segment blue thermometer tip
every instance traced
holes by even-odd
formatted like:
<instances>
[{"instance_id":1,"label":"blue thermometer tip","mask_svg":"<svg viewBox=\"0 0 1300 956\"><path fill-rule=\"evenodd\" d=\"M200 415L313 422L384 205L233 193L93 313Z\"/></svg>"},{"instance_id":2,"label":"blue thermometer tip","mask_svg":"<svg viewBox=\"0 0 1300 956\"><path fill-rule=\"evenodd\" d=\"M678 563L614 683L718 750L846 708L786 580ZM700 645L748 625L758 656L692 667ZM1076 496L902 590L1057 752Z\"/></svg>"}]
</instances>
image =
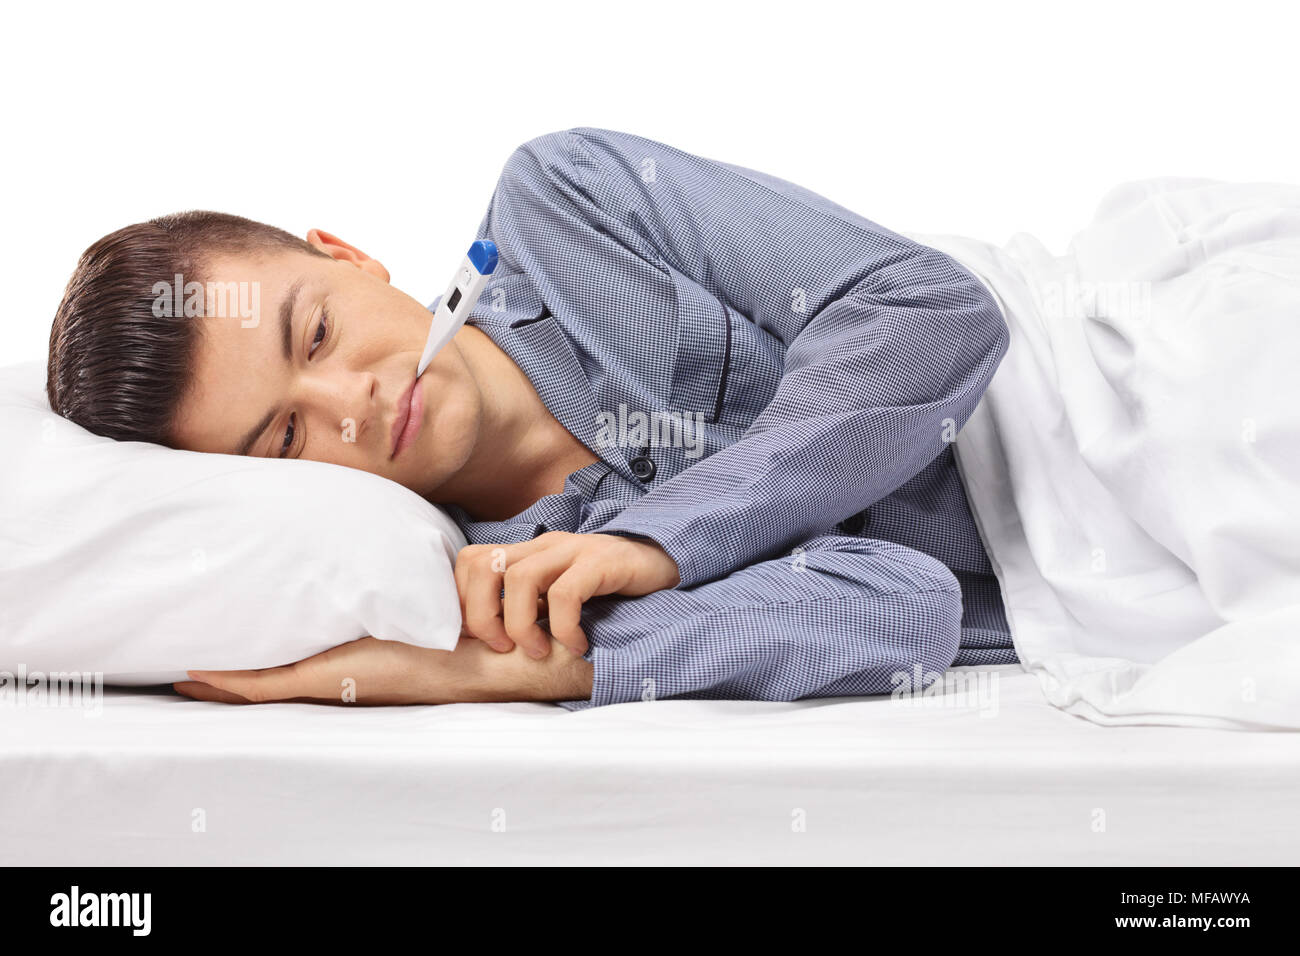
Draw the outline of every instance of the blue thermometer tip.
<instances>
[{"instance_id":1,"label":"blue thermometer tip","mask_svg":"<svg viewBox=\"0 0 1300 956\"><path fill-rule=\"evenodd\" d=\"M481 240L473 242L468 251L467 257L480 274L487 275L494 273L498 260L498 251L496 245L491 240Z\"/></svg>"}]
</instances>

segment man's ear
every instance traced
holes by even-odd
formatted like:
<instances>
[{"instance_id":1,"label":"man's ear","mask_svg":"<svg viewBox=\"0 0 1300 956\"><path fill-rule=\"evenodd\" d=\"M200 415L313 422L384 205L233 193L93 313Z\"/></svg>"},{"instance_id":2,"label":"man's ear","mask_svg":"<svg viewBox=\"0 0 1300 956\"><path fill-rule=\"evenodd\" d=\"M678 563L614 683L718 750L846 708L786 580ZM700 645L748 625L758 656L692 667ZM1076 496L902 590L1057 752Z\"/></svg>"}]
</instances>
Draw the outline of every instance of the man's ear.
<instances>
[{"instance_id":1,"label":"man's ear","mask_svg":"<svg viewBox=\"0 0 1300 956\"><path fill-rule=\"evenodd\" d=\"M350 262L364 271L381 279L385 282L390 282L390 273L377 259L372 258L357 248L333 235L318 229L310 229L306 236L306 241L313 246L336 260Z\"/></svg>"}]
</instances>

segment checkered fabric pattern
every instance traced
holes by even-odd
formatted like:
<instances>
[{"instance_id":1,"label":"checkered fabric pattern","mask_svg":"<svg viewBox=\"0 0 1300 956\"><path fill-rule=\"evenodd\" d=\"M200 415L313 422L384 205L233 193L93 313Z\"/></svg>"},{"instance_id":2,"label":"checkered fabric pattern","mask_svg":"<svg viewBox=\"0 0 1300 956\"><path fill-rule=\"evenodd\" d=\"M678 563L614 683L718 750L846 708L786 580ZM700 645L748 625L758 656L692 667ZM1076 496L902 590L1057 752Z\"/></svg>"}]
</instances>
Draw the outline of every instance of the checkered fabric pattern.
<instances>
[{"instance_id":1,"label":"checkered fabric pattern","mask_svg":"<svg viewBox=\"0 0 1300 956\"><path fill-rule=\"evenodd\" d=\"M499 246L498 270L469 319L517 362L560 423L602 458L570 476L564 488L507 521L475 521L460 508L449 509L473 543L510 543L553 530L639 535L658 542L679 566L680 586L643 597L589 601L583 617L596 677L592 700L567 703L572 708L653 697L788 699L890 692L900 672L940 673L951 664L1015 662L998 586L969 510L953 457L952 441L979 401L1008 346L1008 330L998 307L978 280L948 256L900 236L801 187L756 171L695 156L640 136L583 127L541 136L517 148L504 167L477 235Z\"/></svg>"}]
</instances>

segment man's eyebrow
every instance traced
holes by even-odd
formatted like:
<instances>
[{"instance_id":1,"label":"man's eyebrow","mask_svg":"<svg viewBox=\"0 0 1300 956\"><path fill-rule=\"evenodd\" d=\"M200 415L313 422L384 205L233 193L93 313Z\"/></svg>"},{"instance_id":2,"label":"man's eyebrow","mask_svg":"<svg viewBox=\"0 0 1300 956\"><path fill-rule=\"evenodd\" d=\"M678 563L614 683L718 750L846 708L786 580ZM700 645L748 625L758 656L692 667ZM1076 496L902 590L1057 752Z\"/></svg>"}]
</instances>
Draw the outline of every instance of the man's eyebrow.
<instances>
[{"instance_id":1,"label":"man's eyebrow","mask_svg":"<svg viewBox=\"0 0 1300 956\"><path fill-rule=\"evenodd\" d=\"M281 303L279 310L282 355L286 364L291 364L293 355L293 330L292 321L298 297L306 279L301 276L289 289ZM247 432L234 454L241 456L247 455L256 441L270 425L277 413L277 409L273 408L264 416L260 422Z\"/></svg>"},{"instance_id":2,"label":"man's eyebrow","mask_svg":"<svg viewBox=\"0 0 1300 956\"><path fill-rule=\"evenodd\" d=\"M256 441L270 425L276 414L276 409L271 409L258 424L251 429L242 440L235 454L241 456L247 455Z\"/></svg>"}]
</instances>

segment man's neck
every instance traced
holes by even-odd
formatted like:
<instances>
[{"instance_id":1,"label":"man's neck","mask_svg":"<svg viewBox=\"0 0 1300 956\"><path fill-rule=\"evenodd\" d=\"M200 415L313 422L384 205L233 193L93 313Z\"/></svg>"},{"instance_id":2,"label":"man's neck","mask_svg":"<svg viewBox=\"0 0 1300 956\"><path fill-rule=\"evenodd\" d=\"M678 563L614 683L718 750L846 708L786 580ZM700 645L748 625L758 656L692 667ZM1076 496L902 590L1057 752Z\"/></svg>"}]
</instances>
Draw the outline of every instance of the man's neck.
<instances>
[{"instance_id":1,"label":"man's neck","mask_svg":"<svg viewBox=\"0 0 1300 956\"><path fill-rule=\"evenodd\" d=\"M568 474L599 459L555 419L524 372L485 334L472 326L465 326L455 339L481 391L484 415L478 430L479 439L469 461L435 496L441 501L456 503L478 520L503 520L524 511L542 496L560 491Z\"/></svg>"}]
</instances>

